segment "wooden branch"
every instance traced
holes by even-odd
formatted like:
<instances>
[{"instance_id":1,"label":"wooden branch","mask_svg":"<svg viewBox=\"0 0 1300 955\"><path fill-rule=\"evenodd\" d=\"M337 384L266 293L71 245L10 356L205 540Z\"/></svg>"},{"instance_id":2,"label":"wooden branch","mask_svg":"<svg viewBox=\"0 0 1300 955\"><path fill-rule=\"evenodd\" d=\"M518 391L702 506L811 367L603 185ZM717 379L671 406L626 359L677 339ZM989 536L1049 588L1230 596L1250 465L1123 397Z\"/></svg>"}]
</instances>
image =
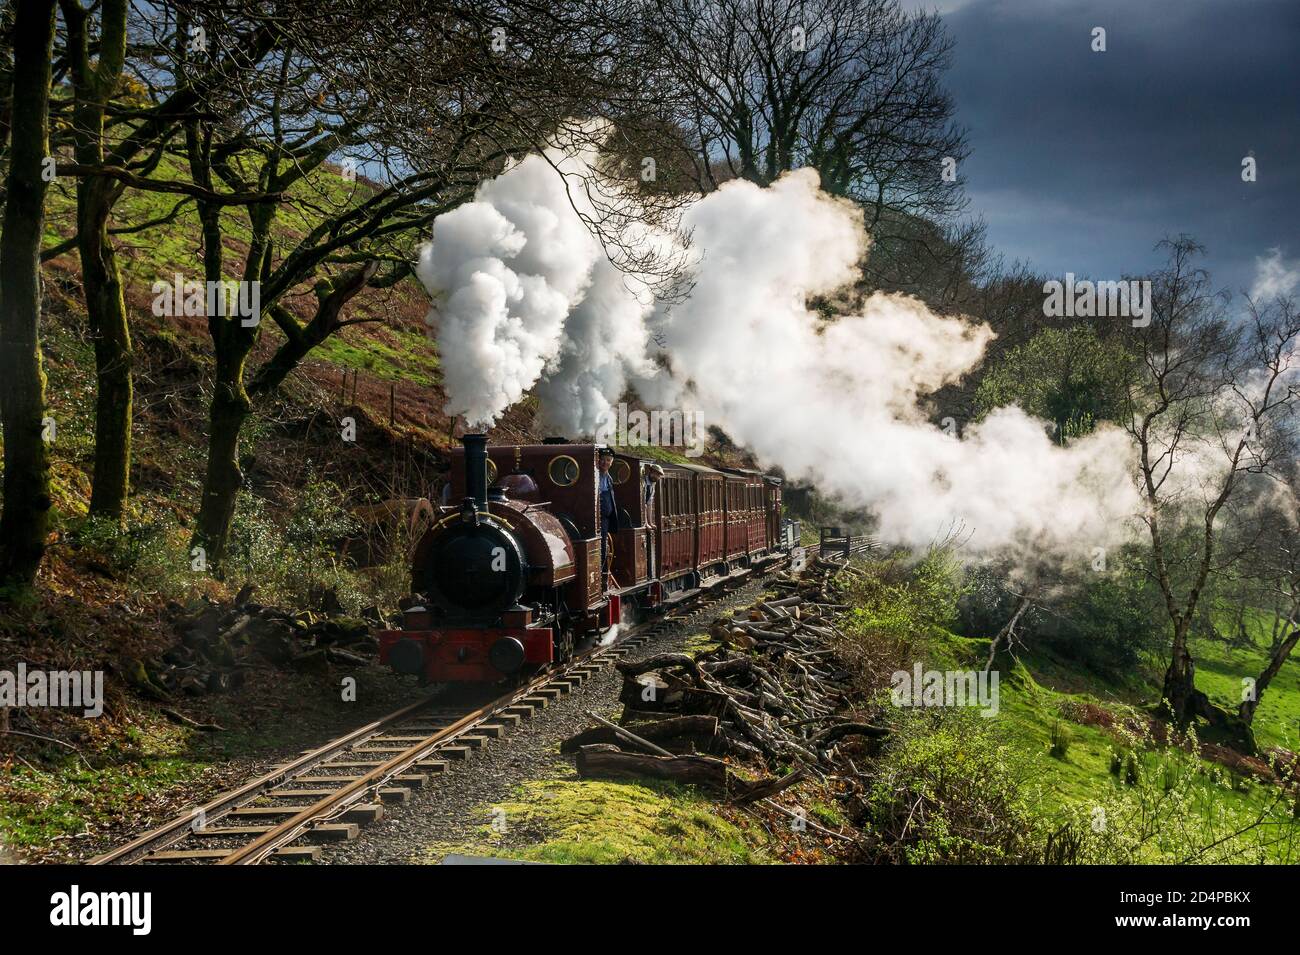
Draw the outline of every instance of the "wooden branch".
<instances>
[{"instance_id":1,"label":"wooden branch","mask_svg":"<svg viewBox=\"0 0 1300 955\"><path fill-rule=\"evenodd\" d=\"M650 752L665 757L671 757L673 754L655 744L650 742L626 729L615 724L587 710L588 716L616 734Z\"/></svg>"},{"instance_id":2,"label":"wooden branch","mask_svg":"<svg viewBox=\"0 0 1300 955\"><path fill-rule=\"evenodd\" d=\"M673 717L636 727L636 733L647 742L663 743L686 736L696 740L712 740L718 736L719 723L716 717L704 715L689 715ZM621 737L617 729L603 725L596 728L585 730L565 740L561 745L561 752L567 753L574 752L585 745L616 742Z\"/></svg>"},{"instance_id":3,"label":"wooden branch","mask_svg":"<svg viewBox=\"0 0 1300 955\"><path fill-rule=\"evenodd\" d=\"M189 183L177 180L158 180L140 176L123 167L86 165L77 163L60 163L56 165L56 174L80 178L99 176L114 179L128 186L147 191L180 194L218 205L245 205L284 201L285 195L280 192L268 192L220 193Z\"/></svg>"}]
</instances>

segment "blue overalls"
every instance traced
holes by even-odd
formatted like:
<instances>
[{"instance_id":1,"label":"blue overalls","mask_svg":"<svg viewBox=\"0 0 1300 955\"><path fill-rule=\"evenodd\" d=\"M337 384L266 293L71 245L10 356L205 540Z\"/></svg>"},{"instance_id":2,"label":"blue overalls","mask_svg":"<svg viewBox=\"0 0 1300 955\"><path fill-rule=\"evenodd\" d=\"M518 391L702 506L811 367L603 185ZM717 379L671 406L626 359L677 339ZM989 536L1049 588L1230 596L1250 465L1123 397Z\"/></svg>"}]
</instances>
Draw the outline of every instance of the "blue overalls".
<instances>
[{"instance_id":1,"label":"blue overalls","mask_svg":"<svg viewBox=\"0 0 1300 955\"><path fill-rule=\"evenodd\" d=\"M618 530L619 526L618 510L614 496L613 483L608 473L601 473L599 477L599 500L601 535L601 564L603 581L607 562L608 534Z\"/></svg>"}]
</instances>

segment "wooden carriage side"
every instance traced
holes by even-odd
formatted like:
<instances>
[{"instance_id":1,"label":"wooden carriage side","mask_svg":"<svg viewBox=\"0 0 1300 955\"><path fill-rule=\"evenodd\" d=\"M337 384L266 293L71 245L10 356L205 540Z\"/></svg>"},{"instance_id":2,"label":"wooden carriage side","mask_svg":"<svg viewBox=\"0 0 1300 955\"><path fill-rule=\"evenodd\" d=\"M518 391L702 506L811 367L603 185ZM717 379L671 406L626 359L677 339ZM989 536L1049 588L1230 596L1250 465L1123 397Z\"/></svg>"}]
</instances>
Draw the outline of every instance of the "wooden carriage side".
<instances>
[{"instance_id":1,"label":"wooden carriage side","mask_svg":"<svg viewBox=\"0 0 1300 955\"><path fill-rule=\"evenodd\" d=\"M728 475L725 480L724 517L725 535L725 555L729 560L744 554L743 546L738 547L742 542L743 516L741 512L743 481L734 475Z\"/></svg>"},{"instance_id":2,"label":"wooden carriage side","mask_svg":"<svg viewBox=\"0 0 1300 955\"><path fill-rule=\"evenodd\" d=\"M691 504L693 476L690 472L674 467L665 467L665 473L659 482L658 497L658 578L665 583L691 573L695 568L695 518Z\"/></svg>"},{"instance_id":3,"label":"wooden carriage side","mask_svg":"<svg viewBox=\"0 0 1300 955\"><path fill-rule=\"evenodd\" d=\"M781 546L782 518L782 483L781 479L769 476L764 476L763 483L765 531L768 551L775 551Z\"/></svg>"},{"instance_id":4,"label":"wooden carriage side","mask_svg":"<svg viewBox=\"0 0 1300 955\"><path fill-rule=\"evenodd\" d=\"M648 462L630 455L617 453L609 471L620 516L620 528L615 534L613 573L618 589L628 589L645 583L654 572L658 526L654 515L660 489L656 488L655 501L647 504L645 478Z\"/></svg>"}]
</instances>

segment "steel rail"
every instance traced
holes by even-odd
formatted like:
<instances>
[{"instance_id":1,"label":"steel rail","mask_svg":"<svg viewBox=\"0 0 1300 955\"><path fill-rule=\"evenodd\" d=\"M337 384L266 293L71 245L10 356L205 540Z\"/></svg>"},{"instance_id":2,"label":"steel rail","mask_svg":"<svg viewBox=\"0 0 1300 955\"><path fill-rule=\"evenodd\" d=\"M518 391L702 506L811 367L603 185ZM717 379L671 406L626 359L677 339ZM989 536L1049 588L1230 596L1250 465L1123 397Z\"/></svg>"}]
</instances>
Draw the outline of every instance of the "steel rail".
<instances>
[{"instance_id":1,"label":"steel rail","mask_svg":"<svg viewBox=\"0 0 1300 955\"><path fill-rule=\"evenodd\" d=\"M412 703L304 754L294 760L250 781L237 789L223 793L201 806L135 838L126 844L90 860L91 865L117 863L133 854L148 849L157 849L169 844L166 837L173 836L175 841L184 838L196 818L223 815L240 802L312 768L318 763L371 737L381 734L385 729L433 705L435 697L431 695Z\"/></svg>"}]
</instances>

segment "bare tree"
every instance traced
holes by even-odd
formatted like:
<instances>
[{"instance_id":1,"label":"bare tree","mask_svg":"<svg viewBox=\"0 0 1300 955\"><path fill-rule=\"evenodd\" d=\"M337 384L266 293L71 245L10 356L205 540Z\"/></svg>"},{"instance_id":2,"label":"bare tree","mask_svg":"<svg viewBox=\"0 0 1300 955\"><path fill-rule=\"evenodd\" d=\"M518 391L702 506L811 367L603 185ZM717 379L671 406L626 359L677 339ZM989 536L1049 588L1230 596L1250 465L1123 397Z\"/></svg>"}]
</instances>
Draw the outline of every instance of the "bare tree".
<instances>
[{"instance_id":1,"label":"bare tree","mask_svg":"<svg viewBox=\"0 0 1300 955\"><path fill-rule=\"evenodd\" d=\"M1199 715L1225 727L1230 721L1195 685L1195 668L1188 639L1209 579L1222 565L1218 548L1221 518L1254 481L1265 480L1294 426L1295 382L1292 361L1300 318L1288 301L1261 307L1250 301L1244 323L1234 324L1227 312L1227 296L1212 290L1208 273L1194 264L1202 250L1193 240L1183 237L1161 244L1169 253L1169 265L1153 278L1152 321L1140 332L1138 372L1129 384L1127 426L1136 443L1154 573L1172 627L1171 658L1163 683L1163 697L1171 719L1183 726ZM1247 730L1242 744L1251 746Z\"/></svg>"},{"instance_id":2,"label":"bare tree","mask_svg":"<svg viewBox=\"0 0 1300 955\"><path fill-rule=\"evenodd\" d=\"M667 71L676 79L682 126L691 132L701 188L714 189L725 179L742 178L766 185L788 170L808 166L818 170L824 190L859 201L877 246L922 268L951 253L956 235L935 224L949 221L966 206L956 173L967 152L964 132L953 120L953 105L941 82L952 47L937 14L903 12L896 0L656 0L647 9L645 30L663 51Z\"/></svg>"},{"instance_id":3,"label":"bare tree","mask_svg":"<svg viewBox=\"0 0 1300 955\"><path fill-rule=\"evenodd\" d=\"M1235 592L1233 630L1227 637L1233 646L1244 646L1264 651L1266 660L1260 672L1244 688L1236 713L1244 723L1251 725L1264 694L1288 660L1300 640L1300 495L1300 474L1293 448L1285 465L1276 468L1277 481L1260 489L1260 499L1228 535L1228 544L1241 554L1233 567L1232 582ZM1260 647L1247 619L1268 623L1267 644Z\"/></svg>"}]
</instances>

